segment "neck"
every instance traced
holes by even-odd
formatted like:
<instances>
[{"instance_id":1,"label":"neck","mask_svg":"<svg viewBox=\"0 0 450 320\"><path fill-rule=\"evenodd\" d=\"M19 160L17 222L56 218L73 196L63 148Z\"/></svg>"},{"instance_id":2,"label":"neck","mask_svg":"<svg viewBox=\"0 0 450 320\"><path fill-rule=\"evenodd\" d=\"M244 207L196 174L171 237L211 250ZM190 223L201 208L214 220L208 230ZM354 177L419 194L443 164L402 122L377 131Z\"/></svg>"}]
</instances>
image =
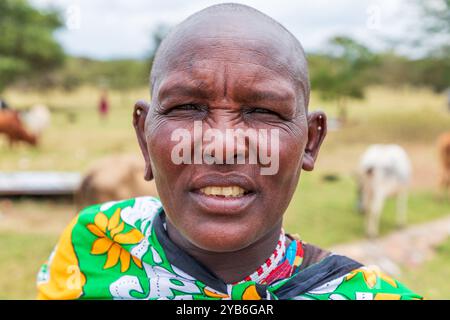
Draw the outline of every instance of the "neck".
<instances>
[{"instance_id":1,"label":"neck","mask_svg":"<svg viewBox=\"0 0 450 320\"><path fill-rule=\"evenodd\" d=\"M265 235L254 243L243 249L231 252L213 252L204 250L194 245L181 235L177 229L167 220L167 231L170 239L178 246L213 272L226 283L234 283L242 280L247 276L251 274L269 258L275 249L281 232L282 220Z\"/></svg>"}]
</instances>

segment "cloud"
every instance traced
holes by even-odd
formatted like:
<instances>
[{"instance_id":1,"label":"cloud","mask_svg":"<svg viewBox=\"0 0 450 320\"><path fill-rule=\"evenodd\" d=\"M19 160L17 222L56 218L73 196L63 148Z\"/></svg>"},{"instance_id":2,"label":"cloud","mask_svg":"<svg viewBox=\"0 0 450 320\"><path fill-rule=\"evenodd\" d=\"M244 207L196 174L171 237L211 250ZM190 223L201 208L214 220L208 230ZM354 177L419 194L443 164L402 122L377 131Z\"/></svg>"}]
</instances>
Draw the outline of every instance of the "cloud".
<instances>
[{"instance_id":1,"label":"cloud","mask_svg":"<svg viewBox=\"0 0 450 320\"><path fill-rule=\"evenodd\" d=\"M123 57L140 58L145 56L152 48L151 34L158 24L163 23L173 25L181 21L191 14L212 4L225 2L221 1L193 0L189 1L175 0L156 1L140 0L121 1L117 0L30 0L37 8L58 7L62 12L69 27L58 32L57 37L69 54L101 58L114 58ZM347 34L355 37L372 47L381 47L383 42L379 40L386 36L400 37L406 32L399 12L405 8L404 0L351 0L327 1L323 0L307 1L279 0L275 2L271 0L237 0L236 2L252 6L271 16L283 24L300 40L307 51L317 50L334 34Z\"/></svg>"}]
</instances>

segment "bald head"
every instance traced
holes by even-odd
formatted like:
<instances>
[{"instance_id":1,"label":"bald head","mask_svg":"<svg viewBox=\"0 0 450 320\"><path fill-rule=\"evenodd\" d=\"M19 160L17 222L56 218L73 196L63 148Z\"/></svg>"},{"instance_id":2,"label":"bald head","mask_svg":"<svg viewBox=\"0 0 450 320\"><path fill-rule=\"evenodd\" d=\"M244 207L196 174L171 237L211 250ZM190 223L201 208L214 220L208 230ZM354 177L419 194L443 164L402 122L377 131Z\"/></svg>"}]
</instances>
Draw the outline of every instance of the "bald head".
<instances>
[{"instance_id":1,"label":"bald head","mask_svg":"<svg viewBox=\"0 0 450 320\"><path fill-rule=\"evenodd\" d=\"M196 61L200 62L205 59L215 59L221 62L231 56L235 56L233 63L259 64L291 81L295 84L301 105L306 109L309 101L309 86L307 62L303 49L300 43L291 33L275 20L255 9L244 5L231 3L211 6L192 15L175 27L163 41L157 51L153 64L151 75L152 95L159 86L163 77L174 70L188 70Z\"/></svg>"}]
</instances>

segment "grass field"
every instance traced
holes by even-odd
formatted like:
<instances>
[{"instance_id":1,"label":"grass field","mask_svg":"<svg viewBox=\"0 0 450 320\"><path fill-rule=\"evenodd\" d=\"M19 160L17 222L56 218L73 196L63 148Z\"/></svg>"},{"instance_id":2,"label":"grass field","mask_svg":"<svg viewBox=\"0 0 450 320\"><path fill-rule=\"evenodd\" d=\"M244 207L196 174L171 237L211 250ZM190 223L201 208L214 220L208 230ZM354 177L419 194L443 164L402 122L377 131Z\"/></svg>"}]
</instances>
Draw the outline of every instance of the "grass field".
<instances>
[{"instance_id":1,"label":"grass field","mask_svg":"<svg viewBox=\"0 0 450 320\"><path fill-rule=\"evenodd\" d=\"M445 97L438 96L426 90L371 88L365 101L352 101L349 105L349 123L340 130L329 132L320 154L315 172L303 172L296 194L286 214L285 227L288 232L297 233L308 242L327 247L339 243L360 239L364 236L362 216L355 212L355 183L353 177L359 157L369 143L397 143L403 145L411 157L414 172L409 204L409 223L414 224L433 219L450 213L450 201L444 202L437 199L438 166L435 147L437 134L450 129L450 114L445 111ZM101 122L95 110L99 93L90 87L71 93L55 91L38 94L34 92L22 93L11 91L6 93L7 101L22 108L38 102L47 104L54 110L51 127L46 131L38 148L19 146L10 151L6 142L0 139L0 171L35 170L57 170L84 171L92 161L107 154L139 152L131 124L131 113L133 101L141 98L148 99L147 89L136 90L125 94L117 92L111 94L112 109L109 119ZM45 260L63 228L75 214L73 206L68 200L0 199L0 299L31 298L35 296L34 279L39 266ZM406 284L431 298L450 298L450 282L444 281L450 261L450 245L444 244L438 251L435 258L416 270L405 270L402 278ZM395 229L395 203L391 199L387 204L381 223L381 234L387 234ZM331 103L322 101L313 93L311 109L322 108L332 117L336 111ZM335 181L327 181L322 178L329 173L339 178ZM72 112L75 117L72 121L68 112Z\"/></svg>"},{"instance_id":2,"label":"grass field","mask_svg":"<svg viewBox=\"0 0 450 320\"><path fill-rule=\"evenodd\" d=\"M450 239L436 249L436 255L434 258L418 268L413 270L404 270L404 271L400 280L408 284L411 289L421 293L428 299L443 299L447 300L450 299L450 287L448 284L450 277Z\"/></svg>"}]
</instances>

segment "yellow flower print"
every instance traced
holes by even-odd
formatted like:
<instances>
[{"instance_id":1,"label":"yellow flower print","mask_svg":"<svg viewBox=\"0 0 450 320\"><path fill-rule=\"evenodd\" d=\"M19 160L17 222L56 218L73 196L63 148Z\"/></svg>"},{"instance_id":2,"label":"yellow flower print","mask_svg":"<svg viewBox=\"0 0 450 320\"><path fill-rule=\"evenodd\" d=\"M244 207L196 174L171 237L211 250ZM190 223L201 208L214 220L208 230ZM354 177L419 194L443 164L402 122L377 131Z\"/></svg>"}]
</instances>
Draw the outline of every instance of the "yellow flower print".
<instances>
[{"instance_id":1,"label":"yellow flower print","mask_svg":"<svg viewBox=\"0 0 450 320\"><path fill-rule=\"evenodd\" d=\"M217 298L221 298L226 299L224 298L229 298L229 295L220 293L210 290L206 288L204 288L204 292L207 297Z\"/></svg>"},{"instance_id":2,"label":"yellow flower print","mask_svg":"<svg viewBox=\"0 0 450 320\"><path fill-rule=\"evenodd\" d=\"M398 294L382 293L378 293L374 296L374 300L401 300L401 296L402 295Z\"/></svg>"},{"instance_id":3,"label":"yellow flower print","mask_svg":"<svg viewBox=\"0 0 450 320\"><path fill-rule=\"evenodd\" d=\"M346 277L346 281L351 279L355 276L360 273L362 273L365 282L369 288L372 288L376 285L378 277L388 283L392 286L396 288L398 287L395 281L390 277L386 275L378 270L374 268L367 268L363 269L356 269L350 272L350 274Z\"/></svg>"},{"instance_id":4,"label":"yellow flower print","mask_svg":"<svg viewBox=\"0 0 450 320\"><path fill-rule=\"evenodd\" d=\"M121 272L126 272L129 268L131 258L139 268L142 268L142 264L140 260L132 255L120 245L127 244L135 244L140 242L144 238L140 230L134 229L126 233L121 233L124 228L124 221L120 222L120 214L121 210L119 207L115 212L111 218L109 219L104 213L100 212L95 216L94 224L88 224L87 227L89 231L98 237L94 242L91 249L91 254L100 255L107 253L107 259L102 269L106 269L116 266L120 259ZM110 238L106 234L108 230L110 234Z\"/></svg>"},{"instance_id":5,"label":"yellow flower print","mask_svg":"<svg viewBox=\"0 0 450 320\"><path fill-rule=\"evenodd\" d=\"M243 293L242 298L242 300L261 300L261 297L258 293L255 285L250 285L252 286L247 287Z\"/></svg>"}]
</instances>

